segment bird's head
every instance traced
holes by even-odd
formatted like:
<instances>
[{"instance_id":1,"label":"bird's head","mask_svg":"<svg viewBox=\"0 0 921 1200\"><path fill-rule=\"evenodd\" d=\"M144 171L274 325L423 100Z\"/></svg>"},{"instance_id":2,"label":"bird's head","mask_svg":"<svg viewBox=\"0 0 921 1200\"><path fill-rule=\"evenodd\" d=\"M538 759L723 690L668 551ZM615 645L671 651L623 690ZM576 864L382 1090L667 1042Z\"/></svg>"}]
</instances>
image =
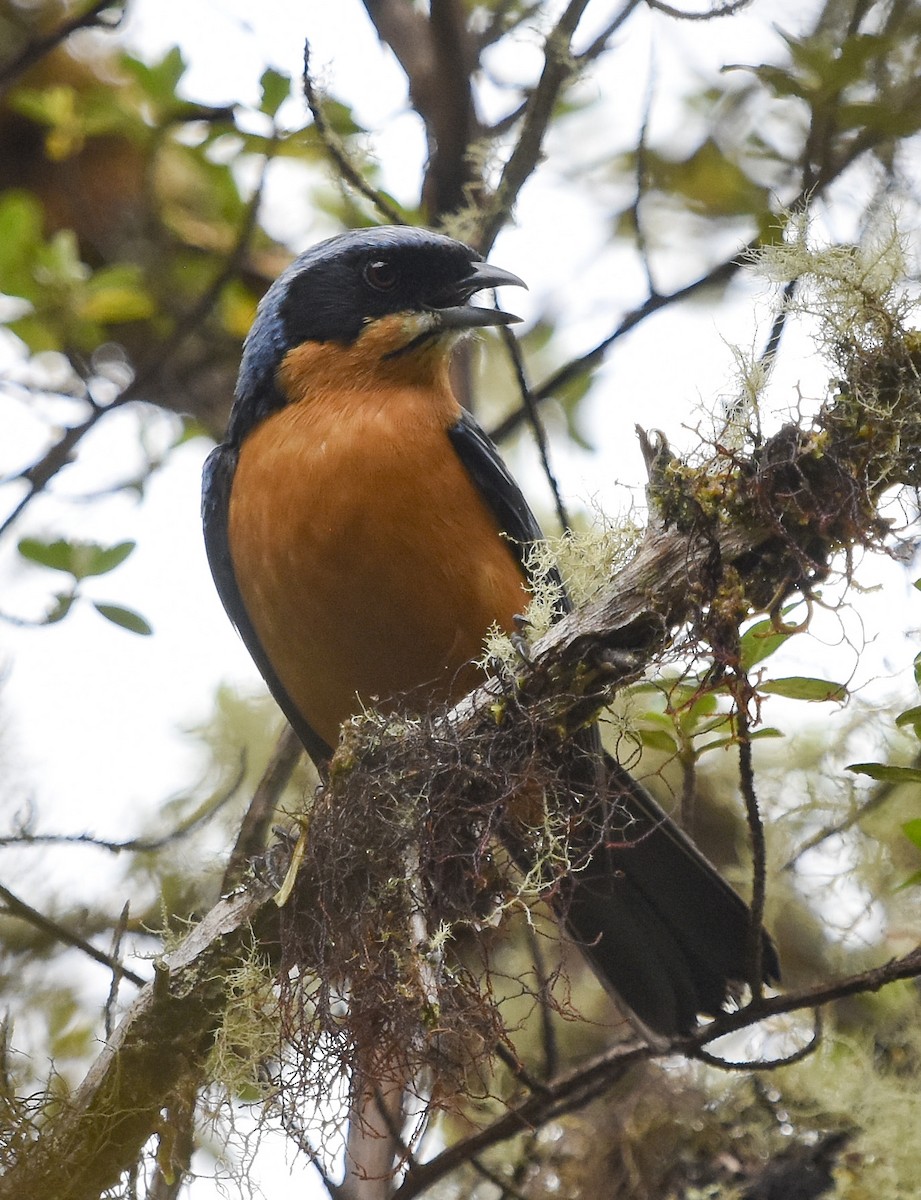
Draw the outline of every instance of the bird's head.
<instances>
[{"instance_id":1,"label":"bird's head","mask_svg":"<svg viewBox=\"0 0 921 1200\"><path fill-rule=\"evenodd\" d=\"M476 306L469 301L479 290L507 285L527 286L516 275L487 263L469 246L443 235L412 227L378 227L351 231L323 241L299 256L267 291L245 344L229 432L230 441L239 441L255 424L287 402L278 385L278 371L287 354L306 343L351 347L364 345L382 362L396 360L426 346L452 341L469 329L516 322L520 318L501 310Z\"/></svg>"}]
</instances>

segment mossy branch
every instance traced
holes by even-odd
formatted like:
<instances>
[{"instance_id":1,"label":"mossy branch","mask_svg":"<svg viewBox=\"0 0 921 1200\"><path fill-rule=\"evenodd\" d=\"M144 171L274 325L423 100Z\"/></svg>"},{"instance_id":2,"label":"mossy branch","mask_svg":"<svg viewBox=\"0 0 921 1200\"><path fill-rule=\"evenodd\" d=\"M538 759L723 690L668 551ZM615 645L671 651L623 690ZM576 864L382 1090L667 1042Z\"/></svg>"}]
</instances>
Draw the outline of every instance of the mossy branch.
<instances>
[{"instance_id":1,"label":"mossy branch","mask_svg":"<svg viewBox=\"0 0 921 1200\"><path fill-rule=\"evenodd\" d=\"M440 772L445 787L487 789L497 777L496 763L511 774L536 742L558 744L593 716L614 692L686 637L698 648L707 642L718 662L742 619L755 611L776 611L793 591L807 592L832 569L835 556L861 546L885 548L888 529L879 505L894 487L917 484L921 447L921 347L916 336L884 321L840 362L838 389L808 427L790 424L747 452L716 447L709 461L695 467L673 457L664 442L645 438L655 518L634 557L596 598L537 641L513 679L493 680L438 720L388 733L384 722L374 725L369 743L360 725L349 731L312 821L364 794L366 804L381 793L381 776L418 783L427 793ZM199 1069L216 1035L229 994L228 978L256 940L264 956L277 961L278 911L271 902L274 886L252 879L243 890L222 901L159 968L154 982L141 994L73 1097L48 1119L41 1142L26 1143L0 1186L0 1198L51 1194L64 1200L94 1197L131 1165L184 1077ZM718 1023L728 1029L921 973L918 953L870 973L759 1003ZM560 1110L561 1090L553 1084L493 1130L491 1139ZM565 1084L566 1101L594 1091L611 1076L606 1067ZM322 894L316 856L308 857L298 896ZM619 1049L612 1070L617 1074L631 1055L650 1056L652 1048ZM414 1004L428 1023L437 1018L428 995ZM411 1171L401 1195L415 1194ZM446 745L452 750L449 768L439 757ZM466 1152L481 1148L475 1137Z\"/></svg>"}]
</instances>

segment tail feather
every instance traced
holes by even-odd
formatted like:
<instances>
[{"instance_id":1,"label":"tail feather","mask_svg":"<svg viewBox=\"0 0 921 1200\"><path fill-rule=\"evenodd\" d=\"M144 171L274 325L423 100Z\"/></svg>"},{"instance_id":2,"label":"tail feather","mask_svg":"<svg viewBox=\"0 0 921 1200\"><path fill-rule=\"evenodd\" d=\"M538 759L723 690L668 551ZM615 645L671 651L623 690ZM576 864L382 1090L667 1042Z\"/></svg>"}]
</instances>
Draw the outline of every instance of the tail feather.
<instances>
[{"instance_id":1,"label":"tail feather","mask_svg":"<svg viewBox=\"0 0 921 1200\"><path fill-rule=\"evenodd\" d=\"M667 1036L692 1032L701 1013L716 1017L746 978L750 940L750 911L747 905L668 815L626 771L608 757L606 761L607 801L614 800L618 813L616 833L609 825L599 845L597 829L573 836L586 845L570 844L573 861L584 863L561 884L554 904L574 940L580 944L601 980L650 1028ZM766 983L779 979L779 961L771 937L762 929L762 968Z\"/></svg>"}]
</instances>

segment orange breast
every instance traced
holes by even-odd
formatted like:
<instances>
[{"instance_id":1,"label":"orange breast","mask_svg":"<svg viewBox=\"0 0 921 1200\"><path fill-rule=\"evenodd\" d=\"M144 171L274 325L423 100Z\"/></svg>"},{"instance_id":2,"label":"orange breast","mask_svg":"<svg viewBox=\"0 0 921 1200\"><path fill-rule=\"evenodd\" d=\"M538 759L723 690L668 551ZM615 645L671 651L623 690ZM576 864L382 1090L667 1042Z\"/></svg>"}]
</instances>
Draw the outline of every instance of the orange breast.
<instances>
[{"instance_id":1,"label":"orange breast","mask_svg":"<svg viewBox=\"0 0 921 1200\"><path fill-rule=\"evenodd\" d=\"M281 683L311 726L333 746L342 722L368 704L405 705L416 710L463 694L478 681L470 662L481 655L484 635L493 621L508 629L527 603L522 573L494 518L456 456L445 431L459 411L441 369L417 387L401 365L369 391L368 381L353 376L354 390L333 392L310 357L316 348L302 347L286 359L286 385L306 397L270 416L247 437L240 454L230 502L229 533L232 560L247 612Z\"/></svg>"}]
</instances>

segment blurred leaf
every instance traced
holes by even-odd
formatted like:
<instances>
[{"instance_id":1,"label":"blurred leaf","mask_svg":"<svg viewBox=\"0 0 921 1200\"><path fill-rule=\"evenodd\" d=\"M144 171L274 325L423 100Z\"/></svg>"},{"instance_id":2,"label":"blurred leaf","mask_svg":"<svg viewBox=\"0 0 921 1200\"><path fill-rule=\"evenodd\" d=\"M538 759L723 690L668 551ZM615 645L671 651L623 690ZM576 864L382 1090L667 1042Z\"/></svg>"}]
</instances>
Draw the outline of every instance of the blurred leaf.
<instances>
[{"instance_id":1,"label":"blurred leaf","mask_svg":"<svg viewBox=\"0 0 921 1200\"><path fill-rule=\"evenodd\" d=\"M246 336L254 320L259 299L241 280L232 280L222 290L219 298L218 309L222 327L231 335L241 339Z\"/></svg>"},{"instance_id":2,"label":"blurred leaf","mask_svg":"<svg viewBox=\"0 0 921 1200\"><path fill-rule=\"evenodd\" d=\"M291 90L291 81L290 77L269 67L263 74L260 80L261 96L260 111L271 117L275 116L283 103L289 97Z\"/></svg>"},{"instance_id":3,"label":"blurred leaf","mask_svg":"<svg viewBox=\"0 0 921 1200\"><path fill-rule=\"evenodd\" d=\"M93 274L86 287L86 297L80 307L80 315L86 319L104 324L117 324L138 320L147 320L156 313L156 305L143 284L143 273L137 265L124 263L101 269Z\"/></svg>"},{"instance_id":4,"label":"blurred leaf","mask_svg":"<svg viewBox=\"0 0 921 1200\"><path fill-rule=\"evenodd\" d=\"M712 138L708 138L689 156L682 160L674 160L648 152L645 159L647 168L656 187L667 194L681 196L691 210L708 217L747 216L762 213L768 206L767 191L751 179L739 163L728 157Z\"/></svg>"},{"instance_id":5,"label":"blurred leaf","mask_svg":"<svg viewBox=\"0 0 921 1200\"><path fill-rule=\"evenodd\" d=\"M107 603L94 602L94 608L105 618L114 624L138 635L147 636L151 635L153 631L148 622L136 611L120 606Z\"/></svg>"},{"instance_id":6,"label":"blurred leaf","mask_svg":"<svg viewBox=\"0 0 921 1200\"><path fill-rule=\"evenodd\" d=\"M863 775L875 780L888 782L896 784L909 783L921 783L921 768L899 766L877 763L859 763L848 765L846 769L856 774Z\"/></svg>"},{"instance_id":7,"label":"blurred leaf","mask_svg":"<svg viewBox=\"0 0 921 1200\"><path fill-rule=\"evenodd\" d=\"M123 56L121 63L124 69L131 74L142 87L148 98L157 102L157 107L162 111L171 112L177 101L176 90L187 68L182 52L178 47L173 47L157 62L148 64L130 55Z\"/></svg>"},{"instance_id":8,"label":"blurred leaf","mask_svg":"<svg viewBox=\"0 0 921 1200\"><path fill-rule=\"evenodd\" d=\"M677 751L678 745L674 736L660 729L640 729L635 730L643 745L647 748L671 754Z\"/></svg>"},{"instance_id":9,"label":"blurred leaf","mask_svg":"<svg viewBox=\"0 0 921 1200\"><path fill-rule=\"evenodd\" d=\"M902 728L906 726L911 726L916 736L921 737L921 706L915 706L899 714L896 718L896 726Z\"/></svg>"},{"instance_id":10,"label":"blurred leaf","mask_svg":"<svg viewBox=\"0 0 921 1200\"><path fill-rule=\"evenodd\" d=\"M70 611L76 599L75 592L57 593L54 597L54 601L44 617L42 624L48 625L57 623L65 618Z\"/></svg>"},{"instance_id":11,"label":"blurred leaf","mask_svg":"<svg viewBox=\"0 0 921 1200\"><path fill-rule=\"evenodd\" d=\"M845 685L826 680L807 677L793 676L765 682L759 686L759 691L768 694L774 694L789 698L814 702L835 701L842 701L847 698L848 692Z\"/></svg>"},{"instance_id":12,"label":"blurred leaf","mask_svg":"<svg viewBox=\"0 0 921 1200\"><path fill-rule=\"evenodd\" d=\"M903 824L902 829L908 839L917 847L921 850L921 818L915 818Z\"/></svg>"},{"instance_id":13,"label":"blurred leaf","mask_svg":"<svg viewBox=\"0 0 921 1200\"><path fill-rule=\"evenodd\" d=\"M96 543L59 539L49 542L34 538L22 538L18 545L19 553L28 560L51 569L66 572L78 580L108 573L126 560L136 546L135 541L127 541L108 547Z\"/></svg>"}]
</instances>

